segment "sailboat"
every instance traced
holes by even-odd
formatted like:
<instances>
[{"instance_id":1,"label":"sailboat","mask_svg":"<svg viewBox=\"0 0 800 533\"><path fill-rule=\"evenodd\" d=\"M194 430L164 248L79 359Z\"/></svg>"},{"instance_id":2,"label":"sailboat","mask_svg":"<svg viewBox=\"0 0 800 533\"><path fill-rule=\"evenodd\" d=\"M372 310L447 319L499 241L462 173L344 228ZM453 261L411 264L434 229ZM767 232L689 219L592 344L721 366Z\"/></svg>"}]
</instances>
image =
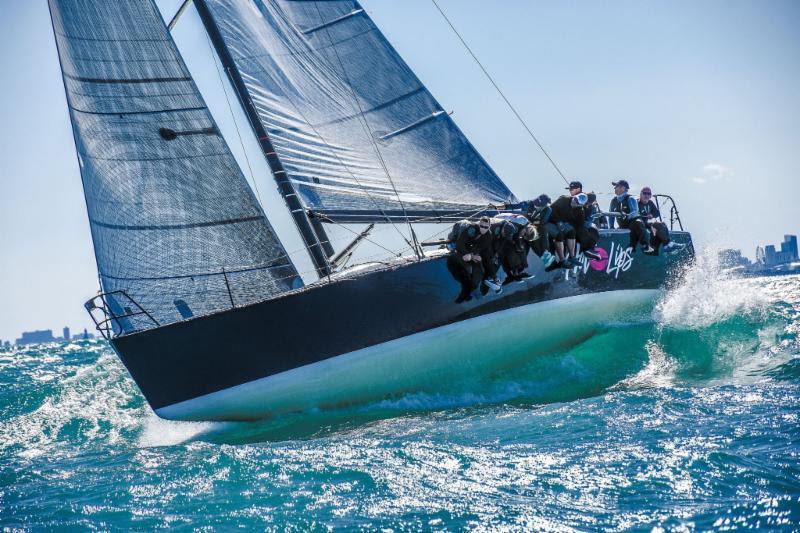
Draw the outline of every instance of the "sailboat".
<instances>
[{"instance_id":1,"label":"sailboat","mask_svg":"<svg viewBox=\"0 0 800 533\"><path fill-rule=\"evenodd\" d=\"M627 230L600 230L602 258L567 271L546 272L539 257L529 256L528 278L482 298L455 305L459 285L445 268L447 249L423 249L413 229L420 224L443 224L497 213L493 206L518 202L355 0L193 0L315 269L314 279L304 281L227 145L153 0L49 0L96 258L101 292L85 305L157 415L175 420L249 420L292 412L368 402L436 385L459 373L491 372L592 334L608 320L647 305L691 257L691 236L679 228L672 239L689 246L674 256L643 257L629 252ZM346 267L345 260L374 224L407 226L408 253ZM368 226L350 244L336 251L325 228L345 224Z\"/></svg>"}]
</instances>

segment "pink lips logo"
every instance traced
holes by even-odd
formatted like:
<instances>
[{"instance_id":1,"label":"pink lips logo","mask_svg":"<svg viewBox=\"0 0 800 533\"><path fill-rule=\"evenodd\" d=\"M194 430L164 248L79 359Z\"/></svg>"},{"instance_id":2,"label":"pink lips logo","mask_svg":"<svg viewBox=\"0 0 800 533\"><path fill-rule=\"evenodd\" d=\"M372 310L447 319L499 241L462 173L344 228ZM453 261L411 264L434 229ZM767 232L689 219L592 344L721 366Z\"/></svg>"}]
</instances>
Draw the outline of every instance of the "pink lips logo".
<instances>
[{"instance_id":1,"label":"pink lips logo","mask_svg":"<svg viewBox=\"0 0 800 533\"><path fill-rule=\"evenodd\" d=\"M594 251L598 253L601 257L599 260L589 260L589 266L593 269L597 271L602 271L607 267L608 261L608 254L606 250L600 247L595 247Z\"/></svg>"}]
</instances>

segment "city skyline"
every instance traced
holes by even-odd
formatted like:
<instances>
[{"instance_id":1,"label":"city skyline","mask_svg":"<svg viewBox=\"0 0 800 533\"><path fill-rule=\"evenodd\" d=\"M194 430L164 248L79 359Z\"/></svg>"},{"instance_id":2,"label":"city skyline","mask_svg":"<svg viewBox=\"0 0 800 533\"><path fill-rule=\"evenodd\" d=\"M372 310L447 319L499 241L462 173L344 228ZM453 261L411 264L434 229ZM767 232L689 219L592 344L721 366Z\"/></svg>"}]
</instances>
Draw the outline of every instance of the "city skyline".
<instances>
[{"instance_id":1,"label":"city skyline","mask_svg":"<svg viewBox=\"0 0 800 533\"><path fill-rule=\"evenodd\" d=\"M72 334L72 329L68 326L63 326L61 336L57 336L53 334L53 329L37 329L21 331L17 336L8 339L0 338L0 347L19 346L30 344L35 344L49 342L60 342L97 337L97 331L91 331L87 328L83 328L77 333Z\"/></svg>"},{"instance_id":2,"label":"city skyline","mask_svg":"<svg viewBox=\"0 0 800 533\"><path fill-rule=\"evenodd\" d=\"M479 1L441 1L445 11L568 177L580 179L607 203L611 178L626 177L635 189L647 184L676 198L684 223L699 244L754 250L756 246L798 231L796 199L780 192L793 190L800 151L800 99L795 88L800 84L800 4L788 1L755 3L714 1L699 4L683 1L660 4L623 1L611 5L508 2L488 11ZM82 306L99 288L74 145L46 2L0 1L0 68L15 75L0 79L0 221L0 338L15 338L22 330L62 321L92 330L93 326ZM363 1L368 13L501 177L518 196L526 199L545 191L552 196L564 189L561 181L466 53L429 1L396 2ZM238 161L260 194L268 215L290 251L299 249L291 221L251 135L244 126L240 143L236 129L246 124L240 110L230 112L210 48L193 8L189 8L174 31L175 39ZM157 1L168 20L181 0ZM296 259L300 271L309 269L301 253Z\"/></svg>"}]
</instances>

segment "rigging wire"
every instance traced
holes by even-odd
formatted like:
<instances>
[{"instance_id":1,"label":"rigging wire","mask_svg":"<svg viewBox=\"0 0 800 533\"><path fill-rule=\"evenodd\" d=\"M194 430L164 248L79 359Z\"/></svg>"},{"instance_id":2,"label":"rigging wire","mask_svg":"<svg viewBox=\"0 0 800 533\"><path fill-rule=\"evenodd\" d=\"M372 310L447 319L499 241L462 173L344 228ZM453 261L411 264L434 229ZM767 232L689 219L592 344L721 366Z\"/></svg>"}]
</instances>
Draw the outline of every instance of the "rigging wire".
<instances>
[{"instance_id":1,"label":"rigging wire","mask_svg":"<svg viewBox=\"0 0 800 533\"><path fill-rule=\"evenodd\" d=\"M375 139L372 130L364 113L363 108L353 87L330 32L330 28L326 27L325 31L331 44L348 87L358 108L360 121L366 129L365 133L370 140L380 163L393 190L401 207L412 237L413 244L403 237L407 244L412 247L417 258L421 260L421 248L412 224L408 216L404 203L399 194ZM315 4L319 16L322 21L322 14L318 4Z\"/></svg>"},{"instance_id":2,"label":"rigging wire","mask_svg":"<svg viewBox=\"0 0 800 533\"><path fill-rule=\"evenodd\" d=\"M228 108L234 124L237 135L248 169L255 193L262 210L264 209L263 203L261 199L260 194L247 152L245 148L243 140L228 94L221 72L222 67L219 62L215 51L213 48L210 38L207 32L203 32L206 37L206 41L209 47L210 53L214 62L216 71L227 103Z\"/></svg>"},{"instance_id":3,"label":"rigging wire","mask_svg":"<svg viewBox=\"0 0 800 533\"><path fill-rule=\"evenodd\" d=\"M413 249L413 246L401 231L397 227L393 220L388 216L366 186L362 184L352 169L344 162L336 151L318 129L314 125L297 104L287 95L287 98L301 117L309 126L315 134L329 150L330 155L335 158L350 175L358 186L362 188L364 192L375 205L376 209L381 212L386 220L402 239ZM394 256L396 252L381 246ZM280 6L273 3L274 8L280 10ZM345 227L340 222L335 224ZM368 243L373 241L367 239ZM348 227L347 230L353 232ZM372 243L379 246L377 243ZM397 194L396 188L395 193Z\"/></svg>"},{"instance_id":4,"label":"rigging wire","mask_svg":"<svg viewBox=\"0 0 800 533\"><path fill-rule=\"evenodd\" d=\"M515 116L563 180L568 184L568 180L564 174L534 134L525 121L518 112L480 61L439 5L436 0L431 0L433 4L447 23L458 38L464 47L478 65L484 74L494 87L498 93Z\"/></svg>"}]
</instances>

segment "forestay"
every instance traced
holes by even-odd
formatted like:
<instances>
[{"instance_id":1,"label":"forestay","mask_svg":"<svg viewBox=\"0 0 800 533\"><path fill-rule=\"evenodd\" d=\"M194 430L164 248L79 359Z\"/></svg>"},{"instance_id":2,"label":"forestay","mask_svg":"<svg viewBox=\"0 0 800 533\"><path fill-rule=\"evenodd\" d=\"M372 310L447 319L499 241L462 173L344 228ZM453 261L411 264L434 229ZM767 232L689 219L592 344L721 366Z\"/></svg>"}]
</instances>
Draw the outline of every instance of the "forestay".
<instances>
[{"instance_id":1,"label":"forestay","mask_svg":"<svg viewBox=\"0 0 800 533\"><path fill-rule=\"evenodd\" d=\"M351 0L316 1L278 0L205 0L246 88L245 106L253 105L284 167L307 208L340 220L385 221L387 217L419 216L470 213L491 203L512 202L516 199L376 27L358 3Z\"/></svg>"},{"instance_id":2,"label":"forestay","mask_svg":"<svg viewBox=\"0 0 800 533\"><path fill-rule=\"evenodd\" d=\"M150 0L50 0L50 7L76 145L102 289L106 291L123 290L157 320L161 325L258 301L303 284L231 154L175 46L154 3ZM142 314L116 323L116 334L156 325ZM110 297L110 305L117 314L136 307L120 295Z\"/></svg>"}]
</instances>

